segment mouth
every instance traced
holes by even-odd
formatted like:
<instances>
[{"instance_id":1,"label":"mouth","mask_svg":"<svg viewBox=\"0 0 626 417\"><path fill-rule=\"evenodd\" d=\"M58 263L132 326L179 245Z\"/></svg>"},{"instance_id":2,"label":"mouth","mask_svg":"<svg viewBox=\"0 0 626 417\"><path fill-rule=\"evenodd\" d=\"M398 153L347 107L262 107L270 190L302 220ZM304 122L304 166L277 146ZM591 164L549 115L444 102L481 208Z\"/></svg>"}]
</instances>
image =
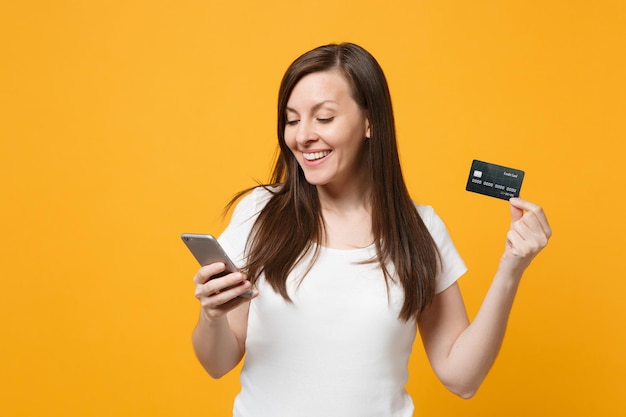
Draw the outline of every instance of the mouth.
<instances>
[{"instance_id":1,"label":"mouth","mask_svg":"<svg viewBox=\"0 0 626 417\"><path fill-rule=\"evenodd\" d=\"M302 154L304 159L308 161L314 161L322 159L330 154L332 152L329 150L325 151L315 152L303 152Z\"/></svg>"}]
</instances>

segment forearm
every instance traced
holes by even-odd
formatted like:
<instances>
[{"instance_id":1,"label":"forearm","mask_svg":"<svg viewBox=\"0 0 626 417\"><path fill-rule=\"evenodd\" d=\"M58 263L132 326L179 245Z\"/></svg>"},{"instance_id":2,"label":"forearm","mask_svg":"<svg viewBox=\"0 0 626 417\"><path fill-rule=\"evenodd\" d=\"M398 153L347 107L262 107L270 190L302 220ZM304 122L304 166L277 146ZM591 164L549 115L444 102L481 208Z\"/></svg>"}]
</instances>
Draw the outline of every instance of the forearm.
<instances>
[{"instance_id":1,"label":"forearm","mask_svg":"<svg viewBox=\"0 0 626 417\"><path fill-rule=\"evenodd\" d=\"M514 273L500 268L496 274L480 308L472 323L459 335L449 351L445 366L448 383L447 384L452 391L465 398L473 396L488 373L494 362L502 345L508 320L522 273Z\"/></svg>"},{"instance_id":2,"label":"forearm","mask_svg":"<svg viewBox=\"0 0 626 417\"><path fill-rule=\"evenodd\" d=\"M513 303L522 275L533 259L547 244L552 232L541 207L521 199L510 199L511 226L507 234L506 246L490 288L473 322L470 324L458 286L454 284L447 289L436 295L428 309L421 314L418 322L422 339L432 366L436 374L448 389L460 396L466 398L473 396L489 371L500 349Z\"/></svg>"},{"instance_id":3,"label":"forearm","mask_svg":"<svg viewBox=\"0 0 626 417\"><path fill-rule=\"evenodd\" d=\"M219 378L227 373L231 370L239 363L242 358L244 353L242 345L237 339L230 326L226 315L216 319L207 318L204 313L200 313L200 318L192 336L192 342L197 358L209 375L215 378Z\"/></svg>"}]
</instances>

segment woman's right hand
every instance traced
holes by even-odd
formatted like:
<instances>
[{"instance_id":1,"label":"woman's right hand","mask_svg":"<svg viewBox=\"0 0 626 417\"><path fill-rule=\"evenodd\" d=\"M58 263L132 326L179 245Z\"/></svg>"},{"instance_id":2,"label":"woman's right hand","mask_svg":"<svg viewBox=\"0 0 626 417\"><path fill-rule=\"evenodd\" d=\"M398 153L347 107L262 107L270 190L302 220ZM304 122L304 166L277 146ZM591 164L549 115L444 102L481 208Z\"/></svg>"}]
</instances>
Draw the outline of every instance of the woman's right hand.
<instances>
[{"instance_id":1,"label":"woman's right hand","mask_svg":"<svg viewBox=\"0 0 626 417\"><path fill-rule=\"evenodd\" d=\"M249 301L258 295L258 291L252 287L252 285L245 274L241 272L234 272L218 278L211 278L224 271L225 267L223 263L219 262L203 266L199 270L194 278L195 287L195 297L200 301L202 308L202 313L208 320L214 320L222 317L238 306ZM252 297L240 297L238 296L251 289L253 293Z\"/></svg>"},{"instance_id":2,"label":"woman's right hand","mask_svg":"<svg viewBox=\"0 0 626 417\"><path fill-rule=\"evenodd\" d=\"M192 339L195 352L201 364L213 378L218 378L232 370L241 360L245 353L245 344L247 329L248 310L250 300L259 294L255 288L251 298L238 297L253 287L245 274L239 272L234 272L218 278L212 278L225 270L225 265L221 263L213 263L199 269L194 279L195 287L195 295L202 305L199 322L194 330Z\"/></svg>"}]
</instances>

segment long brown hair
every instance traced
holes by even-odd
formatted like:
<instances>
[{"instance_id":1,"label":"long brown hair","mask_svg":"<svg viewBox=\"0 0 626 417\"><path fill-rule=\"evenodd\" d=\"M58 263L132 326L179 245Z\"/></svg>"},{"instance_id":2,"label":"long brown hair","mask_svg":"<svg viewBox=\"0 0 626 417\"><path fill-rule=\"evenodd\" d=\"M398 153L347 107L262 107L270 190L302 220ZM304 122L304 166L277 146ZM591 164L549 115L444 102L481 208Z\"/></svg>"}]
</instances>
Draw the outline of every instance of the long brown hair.
<instances>
[{"instance_id":1,"label":"long brown hair","mask_svg":"<svg viewBox=\"0 0 626 417\"><path fill-rule=\"evenodd\" d=\"M294 155L285 143L286 105L293 88L306 75L320 71L338 70L345 76L351 87L353 98L369 118L372 134L367 142L366 158L371 188L372 228L377 255L387 286L391 278L386 265L393 264L396 275L404 290L404 301L399 317L408 320L418 316L430 304L435 292L435 281L439 266L439 253L433 240L411 200L402 175L396 140L395 125L389 89L383 71L374 57L361 47L350 43L323 45L306 53L295 60L287 70L280 85L278 101L278 126L279 152L267 188L273 195L260 213L248 238L246 272L253 283L263 274L273 289L289 300L286 285L287 276L308 251L314 248L314 261L319 249L318 243L323 242L324 226L316 187L308 183Z\"/></svg>"}]
</instances>

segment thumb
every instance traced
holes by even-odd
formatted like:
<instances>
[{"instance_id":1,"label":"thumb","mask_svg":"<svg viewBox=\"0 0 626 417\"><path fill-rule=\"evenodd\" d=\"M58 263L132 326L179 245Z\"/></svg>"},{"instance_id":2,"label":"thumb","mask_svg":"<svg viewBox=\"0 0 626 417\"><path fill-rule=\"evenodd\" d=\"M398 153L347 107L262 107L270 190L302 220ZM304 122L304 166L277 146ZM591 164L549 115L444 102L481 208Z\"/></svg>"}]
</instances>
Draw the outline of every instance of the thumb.
<instances>
[{"instance_id":1,"label":"thumb","mask_svg":"<svg viewBox=\"0 0 626 417\"><path fill-rule=\"evenodd\" d=\"M523 217L524 211L523 209L516 206L515 203L514 199L512 199L508 202L510 203L511 223L513 223L519 220Z\"/></svg>"}]
</instances>

